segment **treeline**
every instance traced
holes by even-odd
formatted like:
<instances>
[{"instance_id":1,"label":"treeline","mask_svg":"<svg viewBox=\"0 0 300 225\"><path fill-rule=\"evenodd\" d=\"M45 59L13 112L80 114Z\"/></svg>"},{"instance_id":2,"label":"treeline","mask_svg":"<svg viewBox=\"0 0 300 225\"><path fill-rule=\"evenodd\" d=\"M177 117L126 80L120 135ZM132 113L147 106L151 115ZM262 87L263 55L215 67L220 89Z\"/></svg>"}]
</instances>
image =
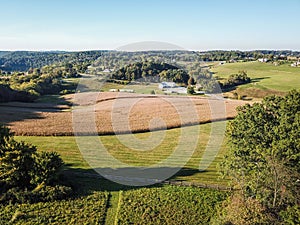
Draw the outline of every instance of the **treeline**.
<instances>
[{"instance_id":1,"label":"treeline","mask_svg":"<svg viewBox=\"0 0 300 225\"><path fill-rule=\"evenodd\" d=\"M63 63L79 64L82 65L91 63L101 56L105 51L94 51L72 52L43 52L21 51L16 51L12 52L0 52L0 70L6 72L21 71L23 72L27 71L31 68L40 68L47 65Z\"/></svg>"},{"instance_id":2,"label":"treeline","mask_svg":"<svg viewBox=\"0 0 300 225\"><path fill-rule=\"evenodd\" d=\"M70 83L64 82L63 78L80 77L79 72L81 68L74 66L70 63L66 63L58 66L54 65L50 66L46 66L41 68L30 69L26 72L16 72L8 76L2 76L0 79L0 102L13 101L18 101L29 102L34 100L38 98L39 96L49 94L65 94L70 93L74 91L76 87L76 83Z\"/></svg>"},{"instance_id":3,"label":"treeline","mask_svg":"<svg viewBox=\"0 0 300 225\"><path fill-rule=\"evenodd\" d=\"M300 57L300 52L297 52L286 50L279 51L275 50L255 50L253 51L211 51L196 53L198 54L201 61L226 61L230 62L232 60L238 60L249 61L256 60L260 58L267 58L271 60L278 59L286 60L288 56Z\"/></svg>"},{"instance_id":4,"label":"treeline","mask_svg":"<svg viewBox=\"0 0 300 225\"><path fill-rule=\"evenodd\" d=\"M100 68L120 68L120 64L128 63L131 60L139 61L152 60L157 61L157 59L164 59L164 62L169 63L176 63L180 61L192 62L211 61L250 60L256 60L260 58L281 59L279 58L286 59L287 56L300 57L300 52L297 52L286 50L279 51L275 50L233 51L207 51L203 52L176 50L178 51L152 51L130 52L109 51L103 50L99 50L97 51L65 52L61 51L36 52L32 51L0 51L0 70L5 72L22 71L27 71L31 68L40 68L47 65L62 63L83 64L87 63L89 64L94 63L94 66ZM97 60L100 57L101 55L101 59Z\"/></svg>"},{"instance_id":5,"label":"treeline","mask_svg":"<svg viewBox=\"0 0 300 225\"><path fill-rule=\"evenodd\" d=\"M136 81L156 82L167 81L171 81L182 84L187 85L189 78L189 76L187 72L172 65L166 63L162 63L150 62L147 61L143 62L139 62L127 65L118 70L111 75L111 79L119 80Z\"/></svg>"},{"instance_id":6,"label":"treeline","mask_svg":"<svg viewBox=\"0 0 300 225\"><path fill-rule=\"evenodd\" d=\"M180 66L177 62L194 62L199 60L199 57L191 51L146 51L134 52L112 51L104 52L103 55L94 62L89 70L89 72L93 74L100 73L106 69L114 70L118 70L126 65L132 64L138 62L145 62L145 61L158 63L163 62L168 64L173 65L179 68Z\"/></svg>"}]
</instances>

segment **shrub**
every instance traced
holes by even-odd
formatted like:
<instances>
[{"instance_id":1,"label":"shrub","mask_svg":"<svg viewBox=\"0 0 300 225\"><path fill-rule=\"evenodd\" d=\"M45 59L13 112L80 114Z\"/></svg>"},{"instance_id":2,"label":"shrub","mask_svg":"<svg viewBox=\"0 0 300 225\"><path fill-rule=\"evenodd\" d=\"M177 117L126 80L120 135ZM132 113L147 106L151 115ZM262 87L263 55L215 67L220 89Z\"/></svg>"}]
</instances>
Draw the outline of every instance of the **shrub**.
<instances>
[{"instance_id":1,"label":"shrub","mask_svg":"<svg viewBox=\"0 0 300 225\"><path fill-rule=\"evenodd\" d=\"M194 88L195 87L189 86L187 89L187 93L190 94L194 94L195 93Z\"/></svg>"},{"instance_id":2,"label":"shrub","mask_svg":"<svg viewBox=\"0 0 300 225\"><path fill-rule=\"evenodd\" d=\"M41 183L45 183L47 186L53 179L57 179L57 177L64 164L62 159L60 157L56 152L43 152L39 153L34 154L34 165L32 173L32 183L36 185L40 184Z\"/></svg>"}]
</instances>

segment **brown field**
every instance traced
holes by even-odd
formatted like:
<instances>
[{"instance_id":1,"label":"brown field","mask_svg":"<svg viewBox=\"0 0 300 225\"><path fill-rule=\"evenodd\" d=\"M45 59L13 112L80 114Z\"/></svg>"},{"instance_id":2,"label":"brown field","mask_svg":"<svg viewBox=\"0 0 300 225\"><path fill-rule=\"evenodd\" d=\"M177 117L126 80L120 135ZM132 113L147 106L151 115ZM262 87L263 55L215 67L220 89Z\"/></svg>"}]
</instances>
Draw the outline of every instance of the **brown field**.
<instances>
[{"instance_id":1,"label":"brown field","mask_svg":"<svg viewBox=\"0 0 300 225\"><path fill-rule=\"evenodd\" d=\"M85 125L95 118L96 129L99 134L106 134L136 132L143 132L153 130L168 128L173 128L188 125L204 123L214 120L220 120L236 116L236 107L244 104L247 102L231 100L222 101L206 97L190 97L155 95L144 95L124 93L110 93L102 92L100 93L84 93L73 95L68 95L64 97L66 101L76 103L76 106L71 107L67 105L57 105L49 103L12 103L0 105L1 113L0 122L9 126L16 135L39 135L43 136L54 135L73 135L73 128L72 117L76 118L76 124L81 128L80 132L87 135L90 131ZM226 109L226 114L222 113L222 104ZM213 112L210 108L214 108ZM88 110L91 113L87 114Z\"/></svg>"}]
</instances>

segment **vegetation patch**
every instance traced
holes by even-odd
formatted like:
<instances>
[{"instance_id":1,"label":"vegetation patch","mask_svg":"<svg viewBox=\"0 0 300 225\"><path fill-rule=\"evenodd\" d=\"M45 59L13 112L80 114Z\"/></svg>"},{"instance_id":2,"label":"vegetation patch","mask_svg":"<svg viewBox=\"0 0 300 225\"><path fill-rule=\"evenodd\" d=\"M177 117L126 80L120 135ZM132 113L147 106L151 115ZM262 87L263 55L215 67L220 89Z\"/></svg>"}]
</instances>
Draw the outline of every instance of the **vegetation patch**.
<instances>
[{"instance_id":1,"label":"vegetation patch","mask_svg":"<svg viewBox=\"0 0 300 225\"><path fill-rule=\"evenodd\" d=\"M31 224L54 224L58 225L65 224L104 224L105 219L106 215L106 210L108 198L108 192L95 192L95 193L85 197L81 197L73 199L57 201L47 202L43 202L31 204L20 204L0 205L0 224L14 224L18 225Z\"/></svg>"},{"instance_id":2,"label":"vegetation patch","mask_svg":"<svg viewBox=\"0 0 300 225\"><path fill-rule=\"evenodd\" d=\"M226 198L227 194L226 192L217 191L213 190L187 187L163 186L165 187L153 188L141 188L141 189L123 192L121 202L121 206L118 215L118 224L142 224L140 223L147 224L209 224L209 223L216 212L216 206Z\"/></svg>"},{"instance_id":3,"label":"vegetation patch","mask_svg":"<svg viewBox=\"0 0 300 225\"><path fill-rule=\"evenodd\" d=\"M114 72L111 76L112 79L120 80L135 81L137 80L145 82L152 82L171 81L185 85L188 83L189 75L184 70L180 69L175 66L165 63L159 63L149 62L141 62L127 65Z\"/></svg>"}]
</instances>

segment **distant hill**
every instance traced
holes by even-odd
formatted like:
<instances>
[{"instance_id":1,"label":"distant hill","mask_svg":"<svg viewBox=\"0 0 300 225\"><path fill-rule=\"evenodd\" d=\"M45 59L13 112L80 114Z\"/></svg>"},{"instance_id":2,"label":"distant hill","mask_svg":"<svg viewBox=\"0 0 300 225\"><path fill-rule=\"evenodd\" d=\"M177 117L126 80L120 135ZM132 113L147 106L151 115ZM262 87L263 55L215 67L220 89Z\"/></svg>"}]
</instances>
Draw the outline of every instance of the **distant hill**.
<instances>
[{"instance_id":1,"label":"distant hill","mask_svg":"<svg viewBox=\"0 0 300 225\"><path fill-rule=\"evenodd\" d=\"M104 51L92 51L74 52L52 51L43 52L27 51L11 51L13 52L5 51L0 51L0 69L7 72L18 71L23 71L21 72L27 71L31 68L40 68L44 66L59 63L73 63L93 61L100 57Z\"/></svg>"},{"instance_id":2,"label":"distant hill","mask_svg":"<svg viewBox=\"0 0 300 225\"><path fill-rule=\"evenodd\" d=\"M6 55L11 53L8 51L0 51L0 57Z\"/></svg>"}]
</instances>

